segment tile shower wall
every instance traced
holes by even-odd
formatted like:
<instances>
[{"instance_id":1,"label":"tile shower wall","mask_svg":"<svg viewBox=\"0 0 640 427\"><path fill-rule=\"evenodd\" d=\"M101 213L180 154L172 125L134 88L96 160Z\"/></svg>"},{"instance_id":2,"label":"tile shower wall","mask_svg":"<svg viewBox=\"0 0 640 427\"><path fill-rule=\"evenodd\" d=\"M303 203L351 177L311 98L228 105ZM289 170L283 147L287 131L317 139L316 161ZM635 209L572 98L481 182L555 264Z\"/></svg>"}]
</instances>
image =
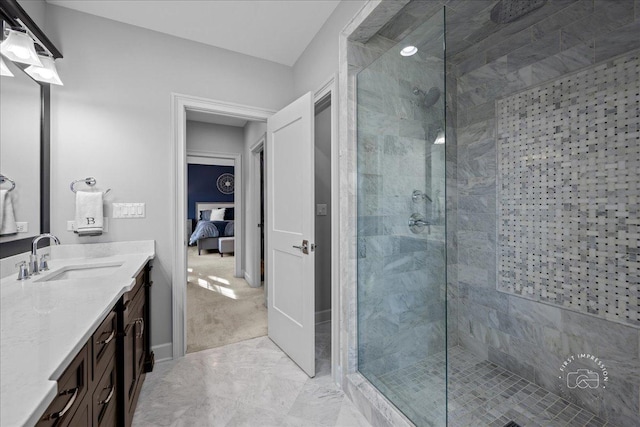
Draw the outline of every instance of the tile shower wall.
<instances>
[{"instance_id":1,"label":"tile shower wall","mask_svg":"<svg viewBox=\"0 0 640 427\"><path fill-rule=\"evenodd\" d=\"M630 325L640 326L640 309L638 298L640 288L639 231L640 221L638 199L640 192L640 125L638 118L640 107L640 59L637 52L625 55L497 101L498 195L498 290Z\"/></svg>"},{"instance_id":2,"label":"tile shower wall","mask_svg":"<svg viewBox=\"0 0 640 427\"><path fill-rule=\"evenodd\" d=\"M443 58L419 54L403 60L397 52L383 56L358 75L358 298L359 370L365 374L377 376L413 363L427 356L444 350L446 329L445 316L444 163L438 172L434 166L443 160L443 146L434 146L433 141L444 122L444 104L442 100L429 109L422 102L423 96L414 94L414 87L424 91L436 86L444 93ZM407 225L409 216L416 211L435 224L421 234L412 234ZM412 190L420 190L430 195L434 202L412 201ZM379 36L370 42L389 46L395 44Z\"/></svg>"},{"instance_id":3,"label":"tile shower wall","mask_svg":"<svg viewBox=\"0 0 640 427\"><path fill-rule=\"evenodd\" d=\"M457 260L459 341L463 347L544 387L576 401L584 407L619 426L636 426L640 417L640 331L636 328L497 291L496 244L497 220L496 201L496 100L555 79L640 47L640 12L638 2L597 0L575 1L550 0L544 7L511 24L501 27L488 21L488 13L495 2L455 1L447 9L447 58L457 77ZM610 385L585 394L575 393L558 383L559 369L567 356L589 352L607 362ZM467 7L482 9L469 16Z\"/></svg>"}]
</instances>

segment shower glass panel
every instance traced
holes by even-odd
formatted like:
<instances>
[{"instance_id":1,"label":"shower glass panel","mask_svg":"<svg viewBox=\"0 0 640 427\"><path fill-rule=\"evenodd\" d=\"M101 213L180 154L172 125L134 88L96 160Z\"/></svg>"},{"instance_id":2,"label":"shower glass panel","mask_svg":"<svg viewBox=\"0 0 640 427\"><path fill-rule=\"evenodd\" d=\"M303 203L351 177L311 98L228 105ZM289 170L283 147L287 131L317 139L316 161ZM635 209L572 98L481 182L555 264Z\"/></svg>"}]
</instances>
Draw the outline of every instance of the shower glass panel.
<instances>
[{"instance_id":1,"label":"shower glass panel","mask_svg":"<svg viewBox=\"0 0 640 427\"><path fill-rule=\"evenodd\" d=\"M417 426L446 426L446 293L445 188L445 105L444 15L443 9L357 75L358 243L358 370Z\"/></svg>"}]
</instances>

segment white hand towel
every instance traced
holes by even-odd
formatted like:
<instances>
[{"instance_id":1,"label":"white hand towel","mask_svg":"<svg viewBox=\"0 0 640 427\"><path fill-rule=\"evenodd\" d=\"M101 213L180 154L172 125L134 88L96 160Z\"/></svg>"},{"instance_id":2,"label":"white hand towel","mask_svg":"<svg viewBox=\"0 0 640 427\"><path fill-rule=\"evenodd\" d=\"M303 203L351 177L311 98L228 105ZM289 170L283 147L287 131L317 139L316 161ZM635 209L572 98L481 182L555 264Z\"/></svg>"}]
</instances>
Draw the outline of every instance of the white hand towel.
<instances>
[{"instance_id":1,"label":"white hand towel","mask_svg":"<svg viewBox=\"0 0 640 427\"><path fill-rule=\"evenodd\" d=\"M94 236L101 235L103 231L103 192L96 192L76 191L76 213L75 217L76 231L80 236Z\"/></svg>"},{"instance_id":2,"label":"white hand towel","mask_svg":"<svg viewBox=\"0 0 640 427\"><path fill-rule=\"evenodd\" d=\"M0 235L6 235L13 234L17 233L17 227L11 194L9 190L0 190Z\"/></svg>"}]
</instances>

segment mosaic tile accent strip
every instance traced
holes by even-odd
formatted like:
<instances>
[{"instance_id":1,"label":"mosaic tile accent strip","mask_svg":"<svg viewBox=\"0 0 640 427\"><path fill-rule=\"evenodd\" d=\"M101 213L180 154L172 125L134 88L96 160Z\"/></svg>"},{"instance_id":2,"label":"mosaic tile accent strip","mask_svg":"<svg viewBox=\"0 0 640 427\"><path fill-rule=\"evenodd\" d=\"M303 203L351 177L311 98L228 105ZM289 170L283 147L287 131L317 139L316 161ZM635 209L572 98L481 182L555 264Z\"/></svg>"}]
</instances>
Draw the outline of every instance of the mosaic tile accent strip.
<instances>
[{"instance_id":1,"label":"mosaic tile accent strip","mask_svg":"<svg viewBox=\"0 0 640 427\"><path fill-rule=\"evenodd\" d=\"M495 364L477 357L458 346L449 349L448 357L444 352L428 357L413 365L389 372L380 377L380 385L386 395L390 392L395 401L400 403L399 408L405 412L414 412L408 414L417 426L444 425L443 409L448 407L448 426L453 427L484 426L503 427L511 421L525 427L531 426L540 427L599 427L611 425L590 412L558 396ZM443 399L438 391L447 381L448 387L448 403ZM410 404L420 398L421 405ZM445 357L449 360L445 366ZM448 368L448 374L445 379L445 373Z\"/></svg>"},{"instance_id":2,"label":"mosaic tile accent strip","mask_svg":"<svg viewBox=\"0 0 640 427\"><path fill-rule=\"evenodd\" d=\"M638 51L497 101L498 163L498 290L640 327L640 216L640 55Z\"/></svg>"}]
</instances>

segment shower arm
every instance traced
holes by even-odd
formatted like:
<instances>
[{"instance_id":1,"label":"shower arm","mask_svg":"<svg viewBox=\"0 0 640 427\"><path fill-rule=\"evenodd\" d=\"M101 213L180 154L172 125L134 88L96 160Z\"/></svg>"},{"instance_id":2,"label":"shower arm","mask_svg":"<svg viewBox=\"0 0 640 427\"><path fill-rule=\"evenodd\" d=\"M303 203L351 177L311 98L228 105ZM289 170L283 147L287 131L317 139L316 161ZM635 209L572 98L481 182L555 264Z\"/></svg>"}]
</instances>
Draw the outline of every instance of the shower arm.
<instances>
[{"instance_id":1,"label":"shower arm","mask_svg":"<svg viewBox=\"0 0 640 427\"><path fill-rule=\"evenodd\" d=\"M412 199L415 203L416 202L420 200L428 200L429 202L433 202L433 201L427 194L422 192L418 190L414 190L412 194Z\"/></svg>"}]
</instances>

